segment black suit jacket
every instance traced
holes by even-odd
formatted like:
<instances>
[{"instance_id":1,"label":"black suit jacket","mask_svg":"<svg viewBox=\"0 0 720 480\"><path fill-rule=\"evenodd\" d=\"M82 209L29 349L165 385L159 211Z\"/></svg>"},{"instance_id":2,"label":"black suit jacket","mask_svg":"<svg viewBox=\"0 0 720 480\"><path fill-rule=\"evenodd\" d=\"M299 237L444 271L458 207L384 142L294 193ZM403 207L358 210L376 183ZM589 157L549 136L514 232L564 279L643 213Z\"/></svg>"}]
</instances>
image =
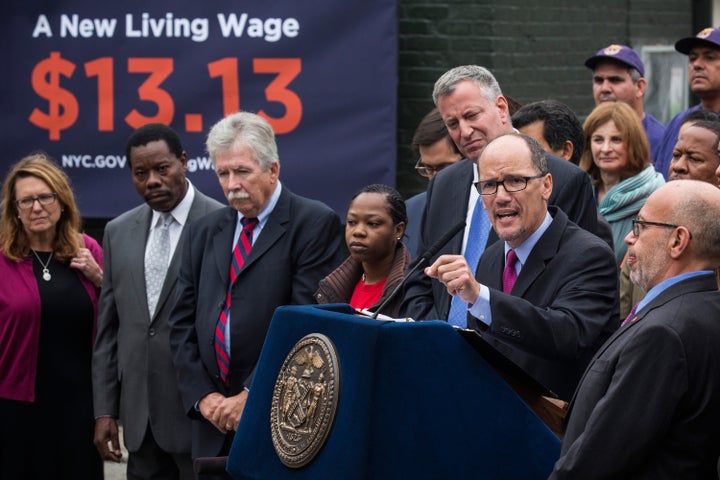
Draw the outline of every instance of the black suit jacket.
<instances>
[{"instance_id":1,"label":"black suit jacket","mask_svg":"<svg viewBox=\"0 0 720 480\"><path fill-rule=\"evenodd\" d=\"M551 478L593 479L598 478L629 479L717 479L717 461L720 454L720 295L714 274L707 274L681 281L662 292L638 313L636 321L618 330L599 350L584 375L569 409L567 426L560 457Z\"/></svg>"},{"instance_id":2,"label":"black suit jacket","mask_svg":"<svg viewBox=\"0 0 720 480\"><path fill-rule=\"evenodd\" d=\"M225 388L220 380L214 352L214 330L223 305L229 280L229 269L234 231L237 221L237 211L229 207L217 211L190 225L185 239L175 307L170 318L170 343L185 410L193 419L193 457L218 455L227 439L195 410L196 403L209 393L219 392L227 396L238 394L250 381L263 344L267 329L276 307L287 304L314 304L313 295L319 281L342 261L340 222L338 216L324 204L295 195L284 186L280 198L255 242L249 255L233 286L231 305L231 355L229 377L230 388Z\"/></svg>"},{"instance_id":3,"label":"black suit jacket","mask_svg":"<svg viewBox=\"0 0 720 480\"><path fill-rule=\"evenodd\" d=\"M485 339L562 399L569 401L585 368L595 352L618 326L618 273L613 252L605 242L568 221L567 217L560 209L549 207L553 221L534 247L518 277L511 294L502 293L502 273L505 265L504 242L496 242L485 251L479 262L476 275L478 281L490 288L490 306L493 318L490 328L469 315L468 327L483 331Z\"/></svg>"},{"instance_id":4,"label":"black suit jacket","mask_svg":"<svg viewBox=\"0 0 720 480\"><path fill-rule=\"evenodd\" d=\"M417 253L421 254L437 241L446 232L459 222L466 219L470 189L474 188L472 184L474 163L466 159L444 169L432 178L428 188L426 207L421 223L420 240ZM590 179L586 173L573 164L547 153L549 171L553 178L553 188L548 204L559 206L575 224L593 233L597 232L597 210L593 197ZM403 315L419 320L434 319L447 319L450 305L450 297L441 282L429 278L423 273L422 269L418 269L408 280L402 309ZM461 254L463 234L458 234L430 260L429 265L439 256L445 254ZM487 245L494 243L499 238L491 228Z\"/></svg>"}]
</instances>

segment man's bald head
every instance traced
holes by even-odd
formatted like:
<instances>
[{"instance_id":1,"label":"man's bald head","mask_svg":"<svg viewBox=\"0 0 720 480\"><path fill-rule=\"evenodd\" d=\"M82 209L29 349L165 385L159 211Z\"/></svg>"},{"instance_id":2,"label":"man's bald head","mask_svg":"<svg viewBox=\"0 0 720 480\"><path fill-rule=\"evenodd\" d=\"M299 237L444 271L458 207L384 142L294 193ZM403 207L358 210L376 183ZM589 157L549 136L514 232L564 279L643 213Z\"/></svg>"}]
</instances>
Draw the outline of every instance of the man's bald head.
<instances>
[{"instance_id":1,"label":"man's bald head","mask_svg":"<svg viewBox=\"0 0 720 480\"><path fill-rule=\"evenodd\" d=\"M659 206L667 211L665 222L685 226L692 235L692 245L691 254L697 260L709 262L708 268L716 268L720 263L720 189L709 183L696 180L676 180L665 184L658 189L648 198L647 203L653 205L657 202Z\"/></svg>"}]
</instances>

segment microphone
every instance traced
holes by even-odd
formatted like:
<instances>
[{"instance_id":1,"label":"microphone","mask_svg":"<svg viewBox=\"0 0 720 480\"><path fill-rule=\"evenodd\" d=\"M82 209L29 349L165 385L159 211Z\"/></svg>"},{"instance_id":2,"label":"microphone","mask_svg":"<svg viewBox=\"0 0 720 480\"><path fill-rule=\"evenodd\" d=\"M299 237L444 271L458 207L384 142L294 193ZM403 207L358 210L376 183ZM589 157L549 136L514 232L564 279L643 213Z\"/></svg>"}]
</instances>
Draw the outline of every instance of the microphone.
<instances>
[{"instance_id":1,"label":"microphone","mask_svg":"<svg viewBox=\"0 0 720 480\"><path fill-rule=\"evenodd\" d=\"M465 220L461 220L448 231L411 264L411 271L415 269L417 265L428 261L458 233L465 228L466 224Z\"/></svg>"},{"instance_id":2,"label":"microphone","mask_svg":"<svg viewBox=\"0 0 720 480\"><path fill-rule=\"evenodd\" d=\"M376 319L380 312L398 293L404 285L409 277L422 265L427 262L459 232L465 228L466 224L465 220L461 220L448 231L410 265L409 271L386 299L376 310L371 316L371 318Z\"/></svg>"}]
</instances>

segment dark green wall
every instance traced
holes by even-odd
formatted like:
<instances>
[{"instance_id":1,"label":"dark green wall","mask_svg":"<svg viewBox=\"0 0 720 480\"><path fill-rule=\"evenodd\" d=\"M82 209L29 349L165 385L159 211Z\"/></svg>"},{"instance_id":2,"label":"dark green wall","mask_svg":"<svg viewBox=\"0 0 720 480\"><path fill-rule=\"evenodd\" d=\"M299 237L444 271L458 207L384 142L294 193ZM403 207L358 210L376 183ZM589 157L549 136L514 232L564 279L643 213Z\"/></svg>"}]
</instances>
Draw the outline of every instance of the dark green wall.
<instances>
[{"instance_id":1,"label":"dark green wall","mask_svg":"<svg viewBox=\"0 0 720 480\"><path fill-rule=\"evenodd\" d=\"M658 44L671 45L678 39L695 33L711 21L709 1L695 2L688 0L608 0L603 2L507 0L399 0L398 170L398 189L407 196L425 188L426 182L413 171L416 156L409 146L414 130L423 115L433 107L431 96L433 82L447 69L463 64L480 64L490 69L496 76L504 93L512 96L523 103L549 98L555 98L568 104L581 117L587 115L593 106L591 91L590 71L583 65L584 60L602 47L612 43L624 43L635 47Z\"/></svg>"},{"instance_id":2,"label":"dark green wall","mask_svg":"<svg viewBox=\"0 0 720 480\"><path fill-rule=\"evenodd\" d=\"M433 107L431 93L434 82L444 71L457 65L475 63L488 67L497 77L504 92L524 103L547 98L555 98L568 104L581 116L587 115L593 106L589 71L583 65L584 60L600 48L611 43L626 43L635 47L653 44L671 45L679 38L693 34L711 23L711 0L609 0L602 2L531 0L398 0L399 35L397 161L399 190L407 197L426 188L426 181L415 173L416 154L408 147L419 120ZM85 226L92 235L101 237L106 219L88 219Z\"/></svg>"}]
</instances>

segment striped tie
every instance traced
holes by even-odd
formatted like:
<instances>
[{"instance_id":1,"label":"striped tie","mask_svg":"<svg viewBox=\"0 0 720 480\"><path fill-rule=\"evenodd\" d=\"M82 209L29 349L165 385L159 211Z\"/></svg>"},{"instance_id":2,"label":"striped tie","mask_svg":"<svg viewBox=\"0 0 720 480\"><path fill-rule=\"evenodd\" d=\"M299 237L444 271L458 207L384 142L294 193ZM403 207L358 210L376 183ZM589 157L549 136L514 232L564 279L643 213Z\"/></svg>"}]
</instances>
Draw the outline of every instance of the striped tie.
<instances>
[{"instance_id":1,"label":"striped tie","mask_svg":"<svg viewBox=\"0 0 720 480\"><path fill-rule=\"evenodd\" d=\"M230 361L230 353L226 340L225 335L228 319L230 315L231 297L231 293L232 287L251 249L252 245L253 230L258 225L258 218L243 218L241 221L243 227L242 231L233 251L229 273L230 279L226 295L225 303L218 320L215 331L215 340L214 344L217 364L219 368L220 377L223 383L227 384Z\"/></svg>"}]
</instances>

